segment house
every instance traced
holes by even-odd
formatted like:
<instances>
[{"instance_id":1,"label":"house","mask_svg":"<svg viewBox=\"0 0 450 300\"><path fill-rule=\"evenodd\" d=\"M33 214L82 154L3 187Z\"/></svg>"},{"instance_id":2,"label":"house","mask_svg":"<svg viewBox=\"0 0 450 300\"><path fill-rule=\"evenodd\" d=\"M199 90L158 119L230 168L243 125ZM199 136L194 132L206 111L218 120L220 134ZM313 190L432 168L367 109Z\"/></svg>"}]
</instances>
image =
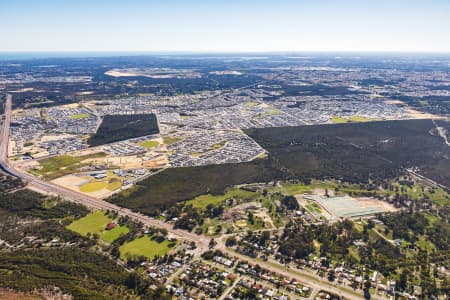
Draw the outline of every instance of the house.
<instances>
[{"instance_id":1,"label":"house","mask_svg":"<svg viewBox=\"0 0 450 300\"><path fill-rule=\"evenodd\" d=\"M107 224L106 229L106 230L110 230L114 229L117 225L115 222L111 222Z\"/></svg>"}]
</instances>

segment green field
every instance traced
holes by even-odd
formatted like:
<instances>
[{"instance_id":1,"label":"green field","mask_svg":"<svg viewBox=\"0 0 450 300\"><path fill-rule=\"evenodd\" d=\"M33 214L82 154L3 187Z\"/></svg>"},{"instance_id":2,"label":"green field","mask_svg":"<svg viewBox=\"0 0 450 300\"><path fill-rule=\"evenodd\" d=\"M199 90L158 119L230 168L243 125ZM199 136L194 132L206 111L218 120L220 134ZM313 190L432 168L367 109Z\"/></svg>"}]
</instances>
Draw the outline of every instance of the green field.
<instances>
[{"instance_id":1,"label":"green field","mask_svg":"<svg viewBox=\"0 0 450 300\"><path fill-rule=\"evenodd\" d=\"M282 183L280 191L286 194L293 195L301 194L312 191L312 189L311 185L307 185L299 183L298 184L286 183Z\"/></svg>"},{"instance_id":2,"label":"green field","mask_svg":"<svg viewBox=\"0 0 450 300\"><path fill-rule=\"evenodd\" d=\"M80 191L83 192L94 192L99 191L105 188L110 191L114 191L119 189L123 186L122 185L123 182L121 178L110 171L107 172L107 177L103 178L104 179L96 180L90 179L89 178L90 182L85 184L80 187Z\"/></svg>"},{"instance_id":3,"label":"green field","mask_svg":"<svg viewBox=\"0 0 450 300\"><path fill-rule=\"evenodd\" d=\"M140 256L144 256L148 258L152 259L156 256L162 256L168 253L175 245L169 241L165 239L160 243L151 237L147 236L143 236L130 242L125 243L119 248L120 254L121 259L125 260L130 257Z\"/></svg>"},{"instance_id":4,"label":"green field","mask_svg":"<svg viewBox=\"0 0 450 300\"><path fill-rule=\"evenodd\" d=\"M81 119L88 118L89 116L89 114L85 113L81 113L83 114L79 114L71 115L70 118L73 119Z\"/></svg>"},{"instance_id":5,"label":"green field","mask_svg":"<svg viewBox=\"0 0 450 300\"><path fill-rule=\"evenodd\" d=\"M178 137L166 136L167 137L163 137L164 144L169 145L170 145L177 142L181 140L182 139Z\"/></svg>"},{"instance_id":6,"label":"green field","mask_svg":"<svg viewBox=\"0 0 450 300\"><path fill-rule=\"evenodd\" d=\"M338 124L352 122L356 123L359 122L364 122L375 121L375 119L373 119L361 116L351 116L347 118L342 117L338 116L334 115L336 116L332 116L331 121L334 123Z\"/></svg>"},{"instance_id":7,"label":"green field","mask_svg":"<svg viewBox=\"0 0 450 300\"><path fill-rule=\"evenodd\" d=\"M81 156L62 155L58 156L49 157L38 161L42 168L31 171L38 175L42 175L46 179L53 179L69 174L73 173L79 168L88 164L81 163L85 160L92 158L104 157L107 153L100 152L92 154Z\"/></svg>"},{"instance_id":8,"label":"green field","mask_svg":"<svg viewBox=\"0 0 450 300\"><path fill-rule=\"evenodd\" d=\"M141 143L140 142L140 146L145 148L148 149L154 148L158 146L160 144L156 141L154 141L148 140L150 141L145 141Z\"/></svg>"},{"instance_id":9,"label":"green field","mask_svg":"<svg viewBox=\"0 0 450 300\"><path fill-rule=\"evenodd\" d=\"M222 204L226 200L230 198L241 199L251 199L255 197L257 193L235 188L236 189L230 189L223 195L214 195L208 194L199 196L186 202L186 205L191 205L195 208L200 208L198 209L204 210L209 204L218 205Z\"/></svg>"},{"instance_id":10,"label":"green field","mask_svg":"<svg viewBox=\"0 0 450 300\"><path fill-rule=\"evenodd\" d=\"M128 233L129 232L129 228L125 226L116 226L116 227L108 231L104 231L100 236L101 239L109 243L111 243L113 242L122 235L124 235Z\"/></svg>"},{"instance_id":11,"label":"green field","mask_svg":"<svg viewBox=\"0 0 450 300\"><path fill-rule=\"evenodd\" d=\"M122 184L122 182L120 181L112 181L114 182L109 182L106 187L108 190L113 191L117 190L117 189L121 188Z\"/></svg>"},{"instance_id":12,"label":"green field","mask_svg":"<svg viewBox=\"0 0 450 300\"><path fill-rule=\"evenodd\" d=\"M94 182L90 182L83 185L79 188L81 192L95 192L101 190L109 185L106 182L102 181L92 181Z\"/></svg>"},{"instance_id":13,"label":"green field","mask_svg":"<svg viewBox=\"0 0 450 300\"><path fill-rule=\"evenodd\" d=\"M114 228L110 230L105 230L107 224L114 220L106 216L104 212L100 211L96 211L84 217L73 222L67 226L68 229L78 233L85 236L89 233L91 234L98 234L101 240L111 243L122 235L129 233L129 228L126 226L120 226L118 225Z\"/></svg>"},{"instance_id":14,"label":"green field","mask_svg":"<svg viewBox=\"0 0 450 300\"><path fill-rule=\"evenodd\" d=\"M341 123L347 123L348 121L348 120L342 117L338 116L332 116L331 121L334 123L340 124Z\"/></svg>"},{"instance_id":15,"label":"green field","mask_svg":"<svg viewBox=\"0 0 450 300\"><path fill-rule=\"evenodd\" d=\"M67 226L68 229L78 233L85 236L89 233L93 234L96 233L98 234L105 230L106 225L112 221L112 220L101 211L96 211L80 219L73 222Z\"/></svg>"}]
</instances>

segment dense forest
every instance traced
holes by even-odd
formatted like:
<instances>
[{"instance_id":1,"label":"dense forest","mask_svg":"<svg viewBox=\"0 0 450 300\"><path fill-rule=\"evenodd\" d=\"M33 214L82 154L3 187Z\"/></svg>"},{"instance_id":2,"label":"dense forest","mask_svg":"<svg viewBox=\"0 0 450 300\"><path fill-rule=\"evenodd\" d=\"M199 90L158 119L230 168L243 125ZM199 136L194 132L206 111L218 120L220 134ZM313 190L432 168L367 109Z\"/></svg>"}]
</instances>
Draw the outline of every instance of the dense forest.
<instances>
[{"instance_id":1,"label":"dense forest","mask_svg":"<svg viewBox=\"0 0 450 300\"><path fill-rule=\"evenodd\" d=\"M205 193L219 194L223 193L226 187L243 183L262 182L266 182L282 176L280 171L272 169L269 161L265 160L257 160L249 163L233 164L213 165L198 167L194 167L172 168L150 177L138 183L136 189L130 193L130 191L113 195L108 200L119 205L137 210L150 215L157 215L164 210L183 200L188 200Z\"/></svg>"},{"instance_id":2,"label":"dense forest","mask_svg":"<svg viewBox=\"0 0 450 300\"><path fill-rule=\"evenodd\" d=\"M104 117L102 122L96 133L91 137L89 138L88 142L90 146L97 146L105 144L124 140L137 137L159 133L158 123L155 114L137 114L133 115L108 115Z\"/></svg>"},{"instance_id":3,"label":"dense forest","mask_svg":"<svg viewBox=\"0 0 450 300\"><path fill-rule=\"evenodd\" d=\"M428 133L434 126L430 120L410 120L347 124L255 129L247 130L248 134L269 151L269 157L265 159L257 159L251 162L243 163L169 169L139 182L136 189L116 194L108 200L112 202L151 215L157 214L178 202L190 199L205 193L220 194L229 186L255 182L269 182L275 180L297 179L306 182L312 179L336 179L344 182L382 184L388 179L393 179L405 173L405 168L418 167L423 174L443 184L450 185L450 162L447 158L450 154L450 150L443 142L441 137Z\"/></svg>"},{"instance_id":4,"label":"dense forest","mask_svg":"<svg viewBox=\"0 0 450 300\"><path fill-rule=\"evenodd\" d=\"M381 180L387 178L392 178L402 174L405 168L417 168L424 172L430 178L446 186L450 186L450 162L447 158L450 154L450 150L439 136L430 134L434 126L431 120L407 120L403 121L392 121L346 124L324 125L254 129L250 129L246 132L261 145L268 150L272 159L278 163L280 168L286 170L294 177L307 177L319 179L332 178L350 182L368 182L368 180Z\"/></svg>"}]
</instances>

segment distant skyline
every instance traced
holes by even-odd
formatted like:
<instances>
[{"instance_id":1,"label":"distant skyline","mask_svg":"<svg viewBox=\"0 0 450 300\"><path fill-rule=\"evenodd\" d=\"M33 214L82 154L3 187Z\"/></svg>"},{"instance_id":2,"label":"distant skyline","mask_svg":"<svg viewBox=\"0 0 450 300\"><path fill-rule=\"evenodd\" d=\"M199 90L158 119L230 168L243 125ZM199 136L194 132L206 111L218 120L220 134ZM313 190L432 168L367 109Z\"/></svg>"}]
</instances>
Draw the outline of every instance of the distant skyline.
<instances>
[{"instance_id":1,"label":"distant skyline","mask_svg":"<svg viewBox=\"0 0 450 300\"><path fill-rule=\"evenodd\" d=\"M131 0L127 1L111 0L0 0L0 52L7 52L79 52L280 52L303 52L307 51L334 52L419 52L450 53L450 0L390 0L371 1L367 0L272 0L171 0L157 1Z\"/></svg>"}]
</instances>

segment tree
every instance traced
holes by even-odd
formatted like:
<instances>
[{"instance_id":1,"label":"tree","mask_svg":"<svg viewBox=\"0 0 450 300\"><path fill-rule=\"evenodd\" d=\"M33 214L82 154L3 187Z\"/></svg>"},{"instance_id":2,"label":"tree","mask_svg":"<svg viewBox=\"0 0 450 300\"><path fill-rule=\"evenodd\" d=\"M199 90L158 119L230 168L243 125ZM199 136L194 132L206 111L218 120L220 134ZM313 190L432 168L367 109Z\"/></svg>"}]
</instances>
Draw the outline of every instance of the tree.
<instances>
[{"instance_id":1,"label":"tree","mask_svg":"<svg viewBox=\"0 0 450 300\"><path fill-rule=\"evenodd\" d=\"M252 212L250 211L249 210L247 217L248 217L248 221L250 225L251 223L253 226L254 222L254 216Z\"/></svg>"},{"instance_id":2,"label":"tree","mask_svg":"<svg viewBox=\"0 0 450 300\"><path fill-rule=\"evenodd\" d=\"M227 247L231 247L235 245L236 245L237 241L235 237L233 236L229 237L226 241L225 244Z\"/></svg>"},{"instance_id":3,"label":"tree","mask_svg":"<svg viewBox=\"0 0 450 300\"><path fill-rule=\"evenodd\" d=\"M328 273L328 279L330 282L334 282L335 278L336 278L334 270L330 270Z\"/></svg>"},{"instance_id":4,"label":"tree","mask_svg":"<svg viewBox=\"0 0 450 300\"><path fill-rule=\"evenodd\" d=\"M368 274L366 273L364 277L364 297L365 299L369 299L371 298L370 291L371 285L371 281Z\"/></svg>"},{"instance_id":5,"label":"tree","mask_svg":"<svg viewBox=\"0 0 450 300\"><path fill-rule=\"evenodd\" d=\"M401 291L404 291L406 289L407 285L408 275L408 271L405 269L403 269L400 275L399 282L398 281L398 286Z\"/></svg>"}]
</instances>

